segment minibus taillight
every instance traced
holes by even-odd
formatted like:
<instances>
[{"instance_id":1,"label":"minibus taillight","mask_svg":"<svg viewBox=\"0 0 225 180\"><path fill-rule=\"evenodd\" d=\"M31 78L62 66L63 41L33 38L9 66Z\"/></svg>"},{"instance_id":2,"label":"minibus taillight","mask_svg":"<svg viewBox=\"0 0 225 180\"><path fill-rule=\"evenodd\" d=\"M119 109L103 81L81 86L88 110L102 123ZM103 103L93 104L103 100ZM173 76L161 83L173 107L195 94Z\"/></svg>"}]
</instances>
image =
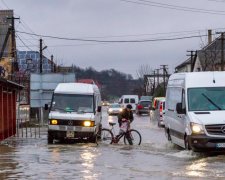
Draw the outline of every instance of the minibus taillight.
<instances>
[{"instance_id":1,"label":"minibus taillight","mask_svg":"<svg viewBox=\"0 0 225 180\"><path fill-rule=\"evenodd\" d=\"M160 106L160 112L164 111L163 110L163 103L161 101Z\"/></svg>"}]
</instances>

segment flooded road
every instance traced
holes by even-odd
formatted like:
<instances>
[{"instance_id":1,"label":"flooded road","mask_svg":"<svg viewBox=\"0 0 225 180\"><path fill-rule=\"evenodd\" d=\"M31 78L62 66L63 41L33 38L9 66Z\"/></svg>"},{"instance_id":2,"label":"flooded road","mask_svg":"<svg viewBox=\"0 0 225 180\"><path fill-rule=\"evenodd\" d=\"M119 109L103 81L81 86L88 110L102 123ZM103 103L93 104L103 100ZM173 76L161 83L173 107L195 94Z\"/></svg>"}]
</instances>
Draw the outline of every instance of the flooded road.
<instances>
[{"instance_id":1,"label":"flooded road","mask_svg":"<svg viewBox=\"0 0 225 180\"><path fill-rule=\"evenodd\" d=\"M91 179L147 179L173 179L177 180L184 179L225 179L225 155L220 155L208 156L183 150L167 142L162 128L158 128L156 122L150 122L149 116L135 116L135 119L131 126L141 132L142 138L142 144L139 146L133 146L125 145L121 143L113 145L98 145L90 143L84 144L58 144L48 145L47 140L46 131L42 129L41 138L21 138L15 137L3 142L0 146L0 179L83 179L87 180ZM103 118L103 126L108 127L108 121L118 122L116 116L108 116L104 111Z\"/></svg>"}]
</instances>

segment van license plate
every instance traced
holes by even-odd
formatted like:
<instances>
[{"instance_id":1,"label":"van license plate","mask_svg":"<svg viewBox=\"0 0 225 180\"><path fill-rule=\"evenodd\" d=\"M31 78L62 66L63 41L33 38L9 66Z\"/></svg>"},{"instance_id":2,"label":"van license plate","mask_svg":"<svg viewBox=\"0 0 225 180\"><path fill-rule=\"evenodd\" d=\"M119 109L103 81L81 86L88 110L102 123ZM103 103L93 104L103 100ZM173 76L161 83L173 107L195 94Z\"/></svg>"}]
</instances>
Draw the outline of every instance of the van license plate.
<instances>
[{"instance_id":1,"label":"van license plate","mask_svg":"<svg viewBox=\"0 0 225 180\"><path fill-rule=\"evenodd\" d=\"M217 143L216 146L218 148L225 148L225 143Z\"/></svg>"},{"instance_id":2,"label":"van license plate","mask_svg":"<svg viewBox=\"0 0 225 180\"><path fill-rule=\"evenodd\" d=\"M66 136L68 138L74 138L74 131L67 131Z\"/></svg>"}]
</instances>

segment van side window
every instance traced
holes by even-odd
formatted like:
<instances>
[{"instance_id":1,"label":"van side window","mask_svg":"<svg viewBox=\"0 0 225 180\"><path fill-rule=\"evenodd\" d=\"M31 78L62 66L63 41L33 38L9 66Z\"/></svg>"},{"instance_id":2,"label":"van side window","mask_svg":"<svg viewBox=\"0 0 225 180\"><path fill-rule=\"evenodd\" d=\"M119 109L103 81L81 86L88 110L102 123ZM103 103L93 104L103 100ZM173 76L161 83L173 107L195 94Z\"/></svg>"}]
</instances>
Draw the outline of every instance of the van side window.
<instances>
[{"instance_id":1,"label":"van side window","mask_svg":"<svg viewBox=\"0 0 225 180\"><path fill-rule=\"evenodd\" d=\"M168 87L166 97L167 95L166 105L168 109L169 110L170 110L174 111L176 108L176 104L181 102L182 98L182 88L180 87Z\"/></svg>"},{"instance_id":2,"label":"van side window","mask_svg":"<svg viewBox=\"0 0 225 180\"><path fill-rule=\"evenodd\" d=\"M130 103L135 103L135 99L133 98L131 98L130 101Z\"/></svg>"},{"instance_id":3,"label":"van side window","mask_svg":"<svg viewBox=\"0 0 225 180\"><path fill-rule=\"evenodd\" d=\"M129 103L129 99L127 98L125 98L124 101L124 103Z\"/></svg>"}]
</instances>

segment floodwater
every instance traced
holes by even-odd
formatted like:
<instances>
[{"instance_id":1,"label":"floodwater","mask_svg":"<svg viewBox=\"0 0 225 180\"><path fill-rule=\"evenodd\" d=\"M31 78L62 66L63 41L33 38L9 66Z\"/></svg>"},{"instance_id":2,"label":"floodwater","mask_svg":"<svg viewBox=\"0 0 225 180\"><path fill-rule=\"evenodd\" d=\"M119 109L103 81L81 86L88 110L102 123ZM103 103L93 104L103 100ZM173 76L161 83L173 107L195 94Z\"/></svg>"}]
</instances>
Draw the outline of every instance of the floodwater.
<instances>
[{"instance_id":1,"label":"floodwater","mask_svg":"<svg viewBox=\"0 0 225 180\"><path fill-rule=\"evenodd\" d=\"M136 179L140 180L155 179L172 179L176 180L189 179L225 179L225 155L206 155L184 150L167 142L162 128L158 128L155 122L150 122L149 116L136 116L132 126L140 132L142 136L142 144L139 146L131 146L121 143L113 145L98 145L90 143L74 144L62 144L58 143L51 145L47 144L46 130L42 129L41 138L25 138L13 137L3 142L0 146L0 179L50 179L77 179L92 180L105 179L109 180L120 179ZM103 126L107 127L108 121L118 122L116 116L108 116L104 111L103 118Z\"/></svg>"}]
</instances>

